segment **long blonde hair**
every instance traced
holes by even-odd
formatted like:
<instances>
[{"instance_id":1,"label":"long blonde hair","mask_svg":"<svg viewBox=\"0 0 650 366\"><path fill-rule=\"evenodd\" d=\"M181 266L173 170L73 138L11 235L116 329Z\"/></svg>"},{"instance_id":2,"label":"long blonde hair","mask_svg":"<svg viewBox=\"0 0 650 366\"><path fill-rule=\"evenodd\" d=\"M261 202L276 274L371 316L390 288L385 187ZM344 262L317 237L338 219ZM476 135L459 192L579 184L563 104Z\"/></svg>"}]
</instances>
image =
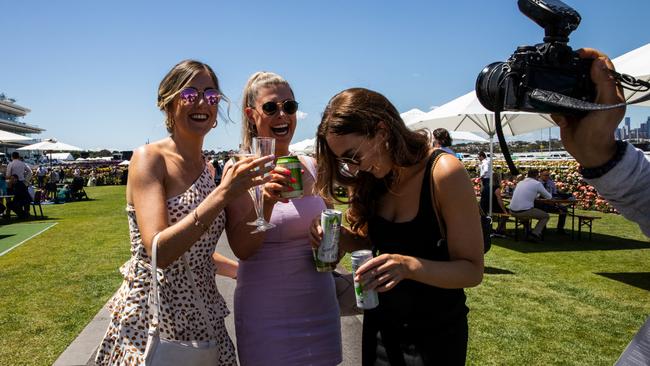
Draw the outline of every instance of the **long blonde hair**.
<instances>
[{"instance_id":1,"label":"long blonde hair","mask_svg":"<svg viewBox=\"0 0 650 366\"><path fill-rule=\"evenodd\" d=\"M216 89L221 93L218 79L211 67L206 64L199 61L189 59L180 62L169 71L160 83L158 90L157 106L165 115L165 125L168 132L172 134L174 122L171 113L170 107L175 97L179 94L181 90L187 86L194 77L203 71L207 71L215 85Z\"/></svg>"},{"instance_id":2,"label":"long blonde hair","mask_svg":"<svg viewBox=\"0 0 650 366\"><path fill-rule=\"evenodd\" d=\"M250 76L243 91L242 114L242 139L241 148L245 150L250 149L252 142L252 138L257 136L257 132L255 122L249 119L246 113L246 108L255 108L255 103L260 89L273 86L286 86L291 92L292 96L295 96L291 87L287 81L279 75L271 72L263 71L259 71Z\"/></svg>"}]
</instances>

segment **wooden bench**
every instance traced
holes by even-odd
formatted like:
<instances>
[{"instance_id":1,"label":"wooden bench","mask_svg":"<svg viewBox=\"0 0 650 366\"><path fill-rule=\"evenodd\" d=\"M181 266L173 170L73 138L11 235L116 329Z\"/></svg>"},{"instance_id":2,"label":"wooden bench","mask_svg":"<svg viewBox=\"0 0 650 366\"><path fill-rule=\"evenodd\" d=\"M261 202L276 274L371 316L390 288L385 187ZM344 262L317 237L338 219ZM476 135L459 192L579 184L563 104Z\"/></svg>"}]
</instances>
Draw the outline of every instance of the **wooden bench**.
<instances>
[{"instance_id":1,"label":"wooden bench","mask_svg":"<svg viewBox=\"0 0 650 366\"><path fill-rule=\"evenodd\" d=\"M578 239L580 239L581 235L581 228L586 225L589 229L589 240L591 240L592 233L592 229L593 221L602 218L600 217L584 215L574 215L574 217L578 219Z\"/></svg>"},{"instance_id":2,"label":"wooden bench","mask_svg":"<svg viewBox=\"0 0 650 366\"><path fill-rule=\"evenodd\" d=\"M493 213L492 215L493 223L496 222L498 223L499 219L504 218L508 221L511 221L511 219L514 219L515 225L515 235L514 237L515 241L518 241L518 234L520 225L523 229L524 237L525 238L527 233L530 229L530 219L520 218L515 216L508 213Z\"/></svg>"}]
</instances>

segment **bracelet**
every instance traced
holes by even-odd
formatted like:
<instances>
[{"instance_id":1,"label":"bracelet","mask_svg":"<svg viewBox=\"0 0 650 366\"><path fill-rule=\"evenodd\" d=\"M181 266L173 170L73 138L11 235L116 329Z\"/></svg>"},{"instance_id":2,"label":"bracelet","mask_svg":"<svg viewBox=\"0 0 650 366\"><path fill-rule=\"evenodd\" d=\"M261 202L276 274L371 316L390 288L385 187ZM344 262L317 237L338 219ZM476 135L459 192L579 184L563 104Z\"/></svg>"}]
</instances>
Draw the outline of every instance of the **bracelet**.
<instances>
[{"instance_id":1,"label":"bracelet","mask_svg":"<svg viewBox=\"0 0 650 366\"><path fill-rule=\"evenodd\" d=\"M209 227L200 221L198 215L197 209L194 209L193 212L194 226L201 228L204 232L205 231L209 229Z\"/></svg>"},{"instance_id":2,"label":"bracelet","mask_svg":"<svg viewBox=\"0 0 650 366\"><path fill-rule=\"evenodd\" d=\"M601 177L611 170L622 160L628 145L626 141L616 140L616 151L612 158L601 166L592 168L586 168L580 167L579 170L580 174L586 179L593 179Z\"/></svg>"}]
</instances>

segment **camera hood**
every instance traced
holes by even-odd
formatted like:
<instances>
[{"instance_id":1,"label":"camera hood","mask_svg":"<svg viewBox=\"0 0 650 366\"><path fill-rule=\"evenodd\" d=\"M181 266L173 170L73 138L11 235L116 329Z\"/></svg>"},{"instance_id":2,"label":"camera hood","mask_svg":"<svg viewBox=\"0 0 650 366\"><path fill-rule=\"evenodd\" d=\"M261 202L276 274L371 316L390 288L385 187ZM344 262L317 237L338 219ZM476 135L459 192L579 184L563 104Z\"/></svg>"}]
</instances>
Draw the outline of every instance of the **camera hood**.
<instances>
[{"instance_id":1,"label":"camera hood","mask_svg":"<svg viewBox=\"0 0 650 366\"><path fill-rule=\"evenodd\" d=\"M570 33L576 29L580 23L581 17L577 11L565 4L559 0L518 0L518 6L521 12L543 28L545 32L544 42L558 41L556 42L568 42Z\"/></svg>"}]
</instances>

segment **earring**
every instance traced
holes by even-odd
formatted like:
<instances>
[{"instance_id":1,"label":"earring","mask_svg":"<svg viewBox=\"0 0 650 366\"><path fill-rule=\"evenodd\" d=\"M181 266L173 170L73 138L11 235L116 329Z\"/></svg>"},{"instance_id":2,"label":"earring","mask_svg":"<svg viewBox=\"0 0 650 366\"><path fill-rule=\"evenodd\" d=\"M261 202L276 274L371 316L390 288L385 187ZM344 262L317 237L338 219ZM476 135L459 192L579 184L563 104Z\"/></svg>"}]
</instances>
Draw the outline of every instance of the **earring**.
<instances>
[{"instance_id":1,"label":"earring","mask_svg":"<svg viewBox=\"0 0 650 366\"><path fill-rule=\"evenodd\" d=\"M212 128L216 128L218 123L218 121L216 118L215 121L212 127Z\"/></svg>"},{"instance_id":2,"label":"earring","mask_svg":"<svg viewBox=\"0 0 650 366\"><path fill-rule=\"evenodd\" d=\"M389 150L389 142L387 141L386 140L385 145L386 150Z\"/></svg>"}]
</instances>

